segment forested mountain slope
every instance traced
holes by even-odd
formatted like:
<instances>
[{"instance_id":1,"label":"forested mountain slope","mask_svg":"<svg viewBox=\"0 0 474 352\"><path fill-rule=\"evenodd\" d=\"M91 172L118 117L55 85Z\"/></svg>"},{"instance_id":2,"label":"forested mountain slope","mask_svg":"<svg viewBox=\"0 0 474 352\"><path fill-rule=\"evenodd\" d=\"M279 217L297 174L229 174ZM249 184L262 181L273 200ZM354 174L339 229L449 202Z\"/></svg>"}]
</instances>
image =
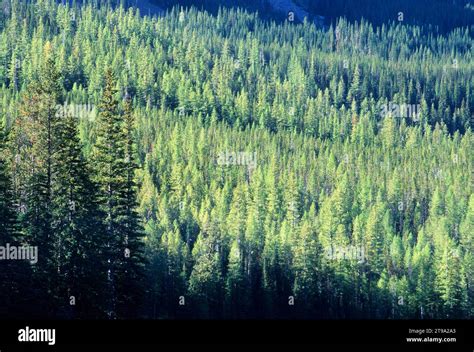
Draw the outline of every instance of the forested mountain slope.
<instances>
[{"instance_id":1,"label":"forested mountain slope","mask_svg":"<svg viewBox=\"0 0 474 352\"><path fill-rule=\"evenodd\" d=\"M222 1L208 0L183 0L179 1L167 0L150 0L151 2L168 9L175 7L177 5L186 8L194 7L200 10L204 10L217 15L219 8L238 8L252 12L259 11L259 18L270 20L282 21L290 19L290 21L303 22L305 18L312 20L315 16L307 11L306 9L295 2L291 0L260 0L256 1L238 0L226 0ZM128 5L141 5L139 4L148 1L138 0L136 1L131 1ZM292 14L290 18L288 14Z\"/></svg>"},{"instance_id":2,"label":"forested mountain slope","mask_svg":"<svg viewBox=\"0 0 474 352\"><path fill-rule=\"evenodd\" d=\"M71 8L49 0L27 3L13 0L0 19L0 116L9 135L1 139L0 196L0 218L2 242L37 243L45 254L42 266L16 269L38 282L34 289L24 288L8 278L23 293L12 295L7 287L0 287L12 306L39 316L83 317L216 318L472 318L474 311L474 217L473 172L474 83L473 36L469 28L460 28L442 35L399 23L376 27L364 21L354 24L341 20L324 31L313 24L262 22L256 14L223 8L216 14L176 8L158 18L140 17L135 11L88 4ZM84 292L77 301L95 304L69 306L70 292ZM56 118L57 103L70 112L66 118ZM76 201L58 196L65 188L73 191ZM27 302L41 299L46 305L24 308ZM47 130L58 140L48 149ZM51 193L37 192L38 187L51 186ZM69 168L60 160L73 160L75 168ZM45 121L54 124L45 130Z\"/></svg>"},{"instance_id":3,"label":"forested mountain slope","mask_svg":"<svg viewBox=\"0 0 474 352\"><path fill-rule=\"evenodd\" d=\"M178 4L186 7L193 6L214 12L220 7L238 7L253 11L257 10L266 18L271 18L279 20L288 19L287 14L291 11L295 13L295 19L302 22L305 16L310 20L318 19L323 15L326 25L335 24L339 18L345 18L352 22L364 19L376 25L387 24L391 22L401 22L405 24L431 26L431 30L438 30L444 33L451 31L457 27L472 26L474 22L474 3L470 0L341 0L261 0L257 1L237 0L227 0L223 1L211 0L150 0L164 7L174 6Z\"/></svg>"},{"instance_id":4,"label":"forested mountain slope","mask_svg":"<svg viewBox=\"0 0 474 352\"><path fill-rule=\"evenodd\" d=\"M447 32L457 27L470 26L474 25L474 2L470 0L359 0L296 0L297 3L308 9L309 12L316 13L325 16L329 20L334 22L338 17L344 17L351 21L359 21L363 18L369 21L375 25L379 25L389 22L401 22L412 25L431 25L432 31L436 28L442 32Z\"/></svg>"}]
</instances>

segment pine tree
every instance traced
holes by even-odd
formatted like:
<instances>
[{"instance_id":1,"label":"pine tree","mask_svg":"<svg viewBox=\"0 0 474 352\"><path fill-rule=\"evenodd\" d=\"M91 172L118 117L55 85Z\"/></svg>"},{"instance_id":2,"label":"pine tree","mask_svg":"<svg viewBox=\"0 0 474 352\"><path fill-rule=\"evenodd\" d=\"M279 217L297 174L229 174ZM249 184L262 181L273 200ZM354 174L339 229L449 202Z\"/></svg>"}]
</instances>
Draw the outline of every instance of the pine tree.
<instances>
[{"instance_id":1,"label":"pine tree","mask_svg":"<svg viewBox=\"0 0 474 352\"><path fill-rule=\"evenodd\" d=\"M103 303L104 285L106 277L102 254L105 248L101 218L96 197L96 187L90 179L90 169L82 153L82 145L79 139L78 128L78 119L66 105L57 111L58 119L55 134L55 152L53 158L52 180L53 182L52 219L54 234L54 264L57 269L58 275L55 287L58 303L58 308L63 316L70 317L97 317L103 315L102 308Z\"/></svg>"},{"instance_id":2,"label":"pine tree","mask_svg":"<svg viewBox=\"0 0 474 352\"><path fill-rule=\"evenodd\" d=\"M225 288L226 292L226 315L233 319L246 318L250 317L251 297L251 290L249 282L244 269L244 258L242 255L242 247L239 240L234 240L230 251L229 258L228 271L226 277L226 284Z\"/></svg>"},{"instance_id":3,"label":"pine tree","mask_svg":"<svg viewBox=\"0 0 474 352\"><path fill-rule=\"evenodd\" d=\"M436 280L436 274L434 270L434 261L432 244L428 240L423 229L418 233L417 240L417 244L414 250L414 268L417 273L417 279L416 296L418 316L422 319L435 318L437 312L435 308L436 296L435 288Z\"/></svg>"},{"instance_id":4,"label":"pine tree","mask_svg":"<svg viewBox=\"0 0 474 352\"><path fill-rule=\"evenodd\" d=\"M359 102L361 94L360 93L361 85L360 81L361 79L360 74L360 70L358 65L356 65L356 66L353 73L352 80L349 90L348 89L347 101L348 105L354 101Z\"/></svg>"},{"instance_id":5,"label":"pine tree","mask_svg":"<svg viewBox=\"0 0 474 352\"><path fill-rule=\"evenodd\" d=\"M34 267L34 285L38 290L37 294L39 300L46 303L37 308L54 317L57 311L59 297L55 293L56 283L58 279L57 270L54 260L54 251L55 235L53 231L52 207L53 195L53 175L54 161L53 156L56 150L56 137L59 118L57 114L58 107L63 101L60 75L55 67L51 44L47 43L44 48L45 60L40 72L38 81L31 85L20 104L19 109L19 117L15 122L13 129L10 147L13 159L12 168L15 196L18 200L21 214L20 218L21 224L25 231L25 237L31 246L38 246L40 253L38 263Z\"/></svg>"},{"instance_id":6,"label":"pine tree","mask_svg":"<svg viewBox=\"0 0 474 352\"><path fill-rule=\"evenodd\" d=\"M165 252L166 260L166 264L164 272L164 282L163 289L165 293L165 299L162 303L164 310L167 310L167 317L174 317L178 316L178 306L180 297L184 295L186 291L184 269L184 250L185 246L182 240L179 230L177 222L173 223L174 230L167 232L162 236L162 245Z\"/></svg>"},{"instance_id":7,"label":"pine tree","mask_svg":"<svg viewBox=\"0 0 474 352\"><path fill-rule=\"evenodd\" d=\"M461 254L453 240L448 234L449 232L445 217L441 217L436 225L434 234L435 248L436 282L436 290L441 300L438 304L443 317L448 318L462 318L462 309L465 304L467 299L466 294L467 294L465 276L462 270L461 261Z\"/></svg>"},{"instance_id":8,"label":"pine tree","mask_svg":"<svg viewBox=\"0 0 474 352\"><path fill-rule=\"evenodd\" d=\"M367 256L369 259L369 263L372 271L378 274L382 272L384 265L384 230L382 224L382 209L380 209L380 203L373 206L369 214L366 227L366 240Z\"/></svg>"},{"instance_id":9,"label":"pine tree","mask_svg":"<svg viewBox=\"0 0 474 352\"><path fill-rule=\"evenodd\" d=\"M134 182L134 172L136 164L133 135L133 117L131 110L130 103L127 103L125 117L119 112L119 103L116 97L115 81L111 69L105 72L105 86L101 100L97 132L97 136L92 155L95 171L95 181L98 186L99 195L98 200L105 215L104 223L106 236L106 243L107 279L109 296L108 307L108 313L109 318L131 317L129 316L138 309L131 307L132 303L136 306L141 284L140 274L142 262L141 231L136 212L136 186Z\"/></svg>"},{"instance_id":10,"label":"pine tree","mask_svg":"<svg viewBox=\"0 0 474 352\"><path fill-rule=\"evenodd\" d=\"M125 143L124 152L125 156L124 161L124 169L122 173L125 177L124 183L121 187L124 193L121 194L123 206L125 211L122 223L122 228L123 232L121 236L124 249L124 256L121 266L121 276L119 280L117 289L119 300L118 312L119 316L128 317L133 317L136 311L136 306L141 301L144 288L143 276L144 262L143 233L142 225L137 211L138 207L137 196L136 171L139 167L137 157L135 137L135 133L136 127L131 98L127 97L125 101L122 131L122 143Z\"/></svg>"},{"instance_id":11,"label":"pine tree","mask_svg":"<svg viewBox=\"0 0 474 352\"><path fill-rule=\"evenodd\" d=\"M28 311L31 307L19 304L22 299L30 298L31 293L23 287L25 280L31 280L31 271L28 264L13 260L0 260L0 295L3 301L0 310L0 317L5 318L24 317L28 316ZM22 245L21 240L21 235L16 213L14 196L8 164L6 159L7 151L7 132L2 119L0 119L0 246L4 247L7 245L15 246Z\"/></svg>"},{"instance_id":12,"label":"pine tree","mask_svg":"<svg viewBox=\"0 0 474 352\"><path fill-rule=\"evenodd\" d=\"M293 269L295 272L294 277L295 277L293 289L295 296L299 303L299 314L304 317L313 318L317 311L319 300L319 289L321 282L321 249L318 240L316 231L314 227L310 222L311 216L303 220L300 231L297 233L297 237L294 242L293 251ZM315 214L314 204L309 213Z\"/></svg>"},{"instance_id":13,"label":"pine tree","mask_svg":"<svg viewBox=\"0 0 474 352\"><path fill-rule=\"evenodd\" d=\"M17 220L17 215L14 206L14 197L12 184L6 158L7 153L6 149L7 139L7 132L2 119L0 119L0 233L2 246L17 240L19 230Z\"/></svg>"},{"instance_id":14,"label":"pine tree","mask_svg":"<svg viewBox=\"0 0 474 352\"><path fill-rule=\"evenodd\" d=\"M189 285L188 289L193 299L196 309L195 313L197 317L204 318L220 318L222 313L223 281L219 264L218 245L216 241L216 234L209 228L206 225L202 233L199 235L192 252L194 263L194 267L189 279Z\"/></svg>"},{"instance_id":15,"label":"pine tree","mask_svg":"<svg viewBox=\"0 0 474 352\"><path fill-rule=\"evenodd\" d=\"M460 227L461 239L461 246L464 257L463 264L467 290L467 305L466 310L468 319L474 317L474 195L471 195L469 201L467 212L465 218Z\"/></svg>"}]
</instances>

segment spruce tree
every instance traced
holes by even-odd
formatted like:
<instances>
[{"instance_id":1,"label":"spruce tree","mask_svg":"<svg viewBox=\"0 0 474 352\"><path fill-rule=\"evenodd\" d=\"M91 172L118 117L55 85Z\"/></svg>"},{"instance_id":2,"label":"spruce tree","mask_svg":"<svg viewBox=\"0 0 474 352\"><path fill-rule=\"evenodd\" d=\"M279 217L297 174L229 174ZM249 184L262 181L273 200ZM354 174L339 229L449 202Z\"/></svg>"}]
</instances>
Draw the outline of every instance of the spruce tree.
<instances>
[{"instance_id":1,"label":"spruce tree","mask_svg":"<svg viewBox=\"0 0 474 352\"><path fill-rule=\"evenodd\" d=\"M126 103L125 115L120 112L119 102L116 96L115 80L112 72L109 68L105 74L105 86L99 108L99 118L97 128L97 138L92 152L95 174L94 180L98 186L98 200L104 215L104 221L106 240L105 260L107 264L107 283L109 295L108 302L108 316L112 319L132 316L139 304L138 297L140 290L142 258L141 229L136 211L137 204L136 197L136 186L134 180L134 172L136 168L136 159L133 135L134 125L130 102Z\"/></svg>"},{"instance_id":2,"label":"spruce tree","mask_svg":"<svg viewBox=\"0 0 474 352\"><path fill-rule=\"evenodd\" d=\"M55 241L54 252L55 266L59 275L56 285L61 313L67 317L96 317L103 315L102 309L105 277L103 260L101 256L104 250L104 239L100 213L97 200L97 190L90 178L90 168L83 155L78 133L78 119L68 106L65 105L57 111L58 118L55 144L56 148L53 159L52 185L52 216Z\"/></svg>"},{"instance_id":3,"label":"spruce tree","mask_svg":"<svg viewBox=\"0 0 474 352\"><path fill-rule=\"evenodd\" d=\"M25 233L25 240L32 246L38 246L38 263L33 267L35 294L43 304L37 307L40 314L45 314L52 316L56 314L58 305L56 290L57 274L54 258L54 245L56 241L53 229L52 207L53 193L53 181L52 177L58 119L57 108L63 101L60 75L56 69L51 45L47 43L44 49L45 60L38 76L38 80L31 85L19 105L19 117L15 122L9 144L12 158L12 172L15 194L20 210L20 221Z\"/></svg>"},{"instance_id":4,"label":"spruce tree","mask_svg":"<svg viewBox=\"0 0 474 352\"><path fill-rule=\"evenodd\" d=\"M14 207L14 197L11 179L6 159L7 151L6 153L7 132L2 119L0 119L0 232L1 240L0 238L1 245L5 245L7 243L11 243L17 240L18 232L19 228L18 227L16 211Z\"/></svg>"},{"instance_id":5,"label":"spruce tree","mask_svg":"<svg viewBox=\"0 0 474 352\"><path fill-rule=\"evenodd\" d=\"M124 257L121 262L119 281L117 285L118 300L118 315L124 317L133 317L136 311L136 305L141 302L144 288L143 275L144 257L143 250L143 231L141 222L137 210L138 206L137 195L137 187L135 173L138 168L135 134L136 129L131 97L127 96L124 103L124 108L122 128L122 143L124 143L124 168L123 173L125 177L124 183L121 187L123 190L121 202L123 203L124 210L122 227L123 233L120 238L124 241L121 244L124 249Z\"/></svg>"},{"instance_id":6,"label":"spruce tree","mask_svg":"<svg viewBox=\"0 0 474 352\"><path fill-rule=\"evenodd\" d=\"M465 218L460 227L461 237L461 246L464 257L464 272L467 289L467 306L466 312L468 317L471 318L474 316L474 195L470 195L467 212Z\"/></svg>"},{"instance_id":7,"label":"spruce tree","mask_svg":"<svg viewBox=\"0 0 474 352\"><path fill-rule=\"evenodd\" d=\"M31 279L31 271L28 263L13 260L0 260L0 297L2 297L2 304L0 310L0 318L26 317L30 307L24 304L20 305L21 299L31 298L31 294L25 287L24 282ZM2 119L0 117L0 246L16 246L21 245L21 237L20 228L17 219L17 214L10 172L7 159L7 132Z\"/></svg>"}]
</instances>

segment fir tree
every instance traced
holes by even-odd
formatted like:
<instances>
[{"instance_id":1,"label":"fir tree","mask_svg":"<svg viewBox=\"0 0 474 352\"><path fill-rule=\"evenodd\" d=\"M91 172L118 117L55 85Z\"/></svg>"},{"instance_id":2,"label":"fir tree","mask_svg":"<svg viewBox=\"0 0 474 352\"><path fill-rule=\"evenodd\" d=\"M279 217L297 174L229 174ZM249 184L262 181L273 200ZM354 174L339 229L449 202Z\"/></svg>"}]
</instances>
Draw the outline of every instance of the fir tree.
<instances>
[{"instance_id":1,"label":"fir tree","mask_svg":"<svg viewBox=\"0 0 474 352\"><path fill-rule=\"evenodd\" d=\"M136 301L140 291L142 257L141 238L141 229L136 211L136 187L134 179L134 172L136 168L136 159L133 132L134 125L131 111L130 102L126 102L126 110L124 115L120 114L119 103L116 96L115 80L110 69L105 72L105 87L101 99L97 135L92 157L94 162L95 180L98 186L98 201L105 216L104 221L106 240L107 279L109 296L108 303L108 313L109 318L129 317L138 311L130 306L140 304Z\"/></svg>"}]
</instances>

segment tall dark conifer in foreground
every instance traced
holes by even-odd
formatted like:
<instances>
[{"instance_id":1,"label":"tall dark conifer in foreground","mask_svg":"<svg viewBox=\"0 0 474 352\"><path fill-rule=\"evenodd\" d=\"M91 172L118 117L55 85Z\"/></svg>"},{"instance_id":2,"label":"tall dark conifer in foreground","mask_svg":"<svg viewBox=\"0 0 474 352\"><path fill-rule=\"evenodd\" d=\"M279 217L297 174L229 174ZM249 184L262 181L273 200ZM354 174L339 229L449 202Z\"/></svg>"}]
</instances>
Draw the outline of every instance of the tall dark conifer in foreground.
<instances>
[{"instance_id":1,"label":"tall dark conifer in foreground","mask_svg":"<svg viewBox=\"0 0 474 352\"><path fill-rule=\"evenodd\" d=\"M122 129L122 140L125 144L124 149L124 171L125 178L123 186L122 200L124 208L123 225L122 223L123 235L120 239L124 249L124 256L120 264L120 270L117 274L119 279L117 283L118 302L117 313L119 317L134 317L137 313L137 305L141 300L144 288L143 277L144 263L142 238L143 233L138 213L137 190L137 186L135 180L135 172L138 168L136 147L135 143L135 120L133 112L131 97L127 96L124 103L124 107Z\"/></svg>"},{"instance_id":2,"label":"tall dark conifer in foreground","mask_svg":"<svg viewBox=\"0 0 474 352\"><path fill-rule=\"evenodd\" d=\"M62 105L62 80L58 71L49 44L45 48L46 59L40 72L38 82L31 86L20 106L20 115L15 124L10 144L12 167L16 196L20 206L21 220L25 233L24 241L29 245L38 246L38 263L33 267L34 291L40 316L71 318L100 317L102 313L100 294L102 292L101 283L105 282L105 276L100 276L105 270L101 270L103 245L100 214L95 194L96 190L89 177L89 169L82 155L82 146L78 136L78 122L71 106Z\"/></svg>"},{"instance_id":3,"label":"tall dark conifer in foreground","mask_svg":"<svg viewBox=\"0 0 474 352\"><path fill-rule=\"evenodd\" d=\"M102 316L103 307L101 307L105 281L105 265L102 253L104 249L104 237L99 208L96 197L96 187L90 179L90 169L82 153L82 146L78 136L77 118L68 106L58 110L59 118L56 134L56 151L54 155L53 184L53 221L54 235L56 239L55 254L56 265L59 273L57 285L59 292L61 313L67 317L88 318Z\"/></svg>"},{"instance_id":4,"label":"tall dark conifer in foreground","mask_svg":"<svg viewBox=\"0 0 474 352\"><path fill-rule=\"evenodd\" d=\"M12 186L8 170L6 157L6 145L7 133L3 122L0 118L0 237L0 241L3 243L7 243L15 240L15 236L17 233L18 229L16 216L14 208L14 203Z\"/></svg>"},{"instance_id":5,"label":"tall dark conifer in foreground","mask_svg":"<svg viewBox=\"0 0 474 352\"><path fill-rule=\"evenodd\" d=\"M6 155L7 132L2 120L0 118L0 246L12 245L12 246L20 244L21 238L18 225L13 192ZM2 303L0 309L0 315L8 317L23 316L28 307L19 303L21 298L25 298L28 292L24 288L24 282L30 279L31 272L28 264L24 262L5 260L0 260L0 297L2 297Z\"/></svg>"},{"instance_id":6,"label":"tall dark conifer in foreground","mask_svg":"<svg viewBox=\"0 0 474 352\"><path fill-rule=\"evenodd\" d=\"M19 116L15 123L10 141L12 157L12 172L15 195L18 201L20 210L20 221L25 233L25 241L32 246L38 246L38 263L33 267L34 275L34 281L32 285L36 291L35 295L42 304L37 307L41 314L54 315L58 307L56 286L57 276L57 269L54 259L54 246L56 241L53 230L52 208L53 168L53 156L55 149L55 135L59 118L56 113L58 105L62 104L62 90L59 72L55 68L51 45L47 43L44 49L45 60L39 74L38 80L30 86L19 106Z\"/></svg>"},{"instance_id":7,"label":"tall dark conifer in foreground","mask_svg":"<svg viewBox=\"0 0 474 352\"><path fill-rule=\"evenodd\" d=\"M107 278L109 296L108 301L108 316L112 319L131 316L139 303L137 299L140 289L140 282L139 278L141 259L140 227L136 211L136 192L133 176L136 165L132 133L133 127L133 117L129 101L126 105L125 117L119 112L119 103L116 97L115 81L111 71L107 70L105 77L105 88L101 99L96 141L93 152L93 157L97 183L99 188L99 201L105 217L104 221L106 237L106 244Z\"/></svg>"}]
</instances>

